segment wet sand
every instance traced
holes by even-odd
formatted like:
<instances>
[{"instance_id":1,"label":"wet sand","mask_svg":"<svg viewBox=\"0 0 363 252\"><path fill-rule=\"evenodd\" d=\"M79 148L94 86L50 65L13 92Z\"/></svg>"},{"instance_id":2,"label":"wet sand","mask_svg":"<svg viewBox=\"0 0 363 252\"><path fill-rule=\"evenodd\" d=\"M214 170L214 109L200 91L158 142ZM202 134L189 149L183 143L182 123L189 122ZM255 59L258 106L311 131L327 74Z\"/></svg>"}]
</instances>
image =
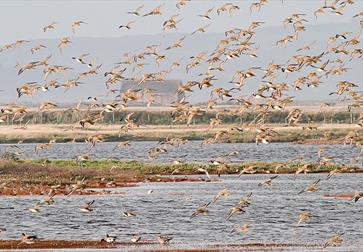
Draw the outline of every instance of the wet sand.
<instances>
[{"instance_id":1,"label":"wet sand","mask_svg":"<svg viewBox=\"0 0 363 252\"><path fill-rule=\"evenodd\" d=\"M323 197L326 198L353 198L354 194L355 193L343 193L341 194L324 194Z\"/></svg>"},{"instance_id":2,"label":"wet sand","mask_svg":"<svg viewBox=\"0 0 363 252\"><path fill-rule=\"evenodd\" d=\"M98 241L76 241L54 240L41 240L37 241L32 244L20 243L20 241L14 240L4 240L0 242L0 249L79 249L83 248L96 249L100 249L115 248L126 247L136 245L130 242L121 242L109 243ZM155 242L139 242L138 245L149 245Z\"/></svg>"},{"instance_id":3,"label":"wet sand","mask_svg":"<svg viewBox=\"0 0 363 252\"><path fill-rule=\"evenodd\" d=\"M37 241L32 244L20 243L20 241L14 240L2 240L0 243L0 249L72 249L122 249L142 247L142 251L179 251L177 252L186 251L196 252L209 251L227 251L231 250L248 251L272 251L270 250L279 251L289 249L302 249L317 250L322 248L322 246L318 244L303 244L285 243L287 244L279 243L254 243L236 244L222 245L206 246L205 248L189 249L183 249L183 244L170 244L171 248L170 249L166 246L160 247L155 241L141 241L137 243L125 242L108 243L99 241L76 241L54 240L41 240ZM154 249L146 247L151 245L157 246L159 247ZM182 247L179 249L175 249L175 245Z\"/></svg>"}]
</instances>

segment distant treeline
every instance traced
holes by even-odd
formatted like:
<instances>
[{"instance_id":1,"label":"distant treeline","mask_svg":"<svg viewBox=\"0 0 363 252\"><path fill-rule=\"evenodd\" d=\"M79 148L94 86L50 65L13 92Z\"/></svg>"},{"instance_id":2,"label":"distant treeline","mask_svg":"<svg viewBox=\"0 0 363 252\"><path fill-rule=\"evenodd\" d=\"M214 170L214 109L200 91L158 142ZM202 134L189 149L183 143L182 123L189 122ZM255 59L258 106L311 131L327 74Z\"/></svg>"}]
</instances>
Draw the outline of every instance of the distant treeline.
<instances>
[{"instance_id":1,"label":"distant treeline","mask_svg":"<svg viewBox=\"0 0 363 252\"><path fill-rule=\"evenodd\" d=\"M23 117L21 121L17 120L12 121L10 117L6 123L9 124L23 124L27 123L32 124L74 124L89 116L96 117L99 115L100 111L93 110L92 112L83 111L77 112L69 110L62 111L58 110L57 111L35 112L29 112ZM172 124L174 119L170 111L131 111L126 111L109 113L103 113L103 118L97 123L112 124L122 124L123 121L126 115L132 112L134 113L131 117L135 123L143 125L167 125ZM299 122L304 123L355 123L359 116L360 113L343 111L330 111L326 112L303 112ZM223 124L235 124L255 122L259 119L257 112L245 112L240 115L230 114L219 114L219 118ZM286 124L289 111L275 111L268 114L265 119L265 123L269 123ZM216 118L216 111L210 111L198 115L193 118L192 124L209 124L211 119ZM176 124L183 124L182 121Z\"/></svg>"}]
</instances>

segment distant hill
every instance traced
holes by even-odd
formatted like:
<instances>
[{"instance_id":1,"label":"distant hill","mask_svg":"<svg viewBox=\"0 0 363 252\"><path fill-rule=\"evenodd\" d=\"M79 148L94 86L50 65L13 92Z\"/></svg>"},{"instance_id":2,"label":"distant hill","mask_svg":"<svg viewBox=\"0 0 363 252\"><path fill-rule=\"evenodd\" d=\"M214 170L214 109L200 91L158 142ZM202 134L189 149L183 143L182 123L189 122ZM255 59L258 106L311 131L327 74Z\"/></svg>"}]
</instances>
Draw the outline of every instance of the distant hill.
<instances>
[{"instance_id":1,"label":"distant hill","mask_svg":"<svg viewBox=\"0 0 363 252\"><path fill-rule=\"evenodd\" d=\"M39 93L33 97L21 97L20 101L29 102L37 102L47 100L53 100L57 102L74 102L92 96L104 95L106 93L105 80L103 73L111 68L114 64L122 59L121 52L128 51L134 53L142 51L147 45L158 44L164 49L177 39L184 35L188 35L181 49L173 49L166 52L161 50L160 54L166 54L167 58L158 69L154 61L145 61L151 64L145 66L144 72L167 69L172 62L178 59L182 59L182 66L171 73L167 78L187 80L200 80L199 73L206 70L206 64L201 65L186 74L185 67L190 61L191 56L203 51L209 55L219 40L224 38L224 33L212 33L198 34L191 36L187 34L172 33L166 34L127 36L116 38L105 38L79 37L71 38L71 43L60 53L57 47L58 40L36 40L18 47L14 50L7 51L0 53L0 89L5 91L1 93L0 103L5 103L17 100L16 93L16 87L27 81L36 81L43 84L41 71L29 71L17 77L17 70L14 66L18 63L21 65L47 56L52 54L50 64L66 65L74 69L61 76L57 76L60 81L73 78L80 72L85 71L85 67L70 59L83 53L90 53L89 59L94 59L95 65L102 64L99 75L82 79L83 85L65 93L61 90L53 90L46 94ZM357 32L360 28L354 23L324 25L311 25L307 27L307 31L301 33L298 41L289 44L285 47L275 47L275 42L282 37L293 32L291 28L276 27L258 28L253 41L258 48L258 59L243 55L238 59L231 60L225 64L225 71L216 74L215 86L222 87L233 87L229 82L236 69L246 69L253 66L264 67L270 62L285 64L289 56L297 54L296 49L312 41L316 41L308 55L316 55L326 48L326 39L340 32L348 31ZM330 99L328 93L334 90L337 80L347 80L359 83L361 77L362 61L354 60L348 67L353 68L344 76L338 76L327 80L323 77L321 87L316 89L308 88L299 92L290 92L299 100L315 100ZM256 78L249 79L239 96L248 95L260 85L261 75ZM209 94L210 90L196 91L190 96L190 100L195 103L205 101ZM42 44L48 47L34 56L30 52L30 48L38 44ZM278 81L284 81L291 84L295 75L286 79L282 76ZM127 74L131 73L132 67L128 67ZM114 87L120 88L120 84Z\"/></svg>"}]
</instances>

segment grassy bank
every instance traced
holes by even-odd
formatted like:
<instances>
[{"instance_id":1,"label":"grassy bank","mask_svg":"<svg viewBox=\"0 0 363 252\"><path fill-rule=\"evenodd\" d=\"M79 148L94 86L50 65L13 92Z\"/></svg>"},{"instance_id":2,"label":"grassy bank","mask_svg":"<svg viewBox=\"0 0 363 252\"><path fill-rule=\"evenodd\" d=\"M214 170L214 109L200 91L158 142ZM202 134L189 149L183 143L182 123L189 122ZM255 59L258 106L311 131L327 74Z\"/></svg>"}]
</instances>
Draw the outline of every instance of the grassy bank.
<instances>
[{"instance_id":1,"label":"grassy bank","mask_svg":"<svg viewBox=\"0 0 363 252\"><path fill-rule=\"evenodd\" d=\"M333 107L322 110L318 107L287 107L284 111L269 111L269 113L265 118L265 123L286 123L289 112L294 108L302 109L303 113L300 119L300 123L307 123L311 122L320 123L354 123L360 115L358 111L348 112L346 106L337 110ZM120 124L124 119L128 113L133 113L132 119L136 124L149 125L169 125L173 123L174 119L170 113L174 109L170 107L160 108L153 108L145 109L145 107L133 108L131 107L124 110L111 113L104 113L100 123L103 124ZM83 109L76 111L69 109L56 109L49 111L41 111L37 108L32 108L23 116L23 122L29 122L29 124L76 124L82 119L91 115L97 116L103 111L99 109ZM217 113L223 124L250 123L256 120L259 116L260 111L248 111L241 113L230 113L230 111L237 111L241 108L238 106L229 106L212 109L205 109L205 107L199 107L203 112L196 116L193 120L193 124L208 124L211 119L215 118ZM13 121L10 116L6 122L8 124L19 124L19 121ZM225 108L228 112L222 112Z\"/></svg>"},{"instance_id":2,"label":"grassy bank","mask_svg":"<svg viewBox=\"0 0 363 252\"><path fill-rule=\"evenodd\" d=\"M26 143L47 143L50 139L54 139L58 142L68 142L74 139L77 142L84 142L88 137L99 134L103 135L104 141L159 141L165 139L167 136L172 137L179 137L190 140L203 140L207 138L213 138L217 132L229 130L232 127L238 125L229 125L219 126L212 128L207 125L175 126L145 126L133 129L127 132L120 132L120 127L116 125L99 125L84 129L79 126L72 128L72 125L28 125L26 130L11 126L0 126L0 143L16 143L21 140ZM333 124L328 124L318 125L317 129L308 131L302 128L305 124L298 127L287 127L277 124L267 125L278 133L270 138L272 142L296 142L308 140L318 140L337 141L343 142L345 136L350 132L363 133L363 131L358 126L350 124L339 125ZM238 142L243 143L254 142L257 132L253 127L248 127L242 132L230 131L228 134L218 138L218 142Z\"/></svg>"},{"instance_id":3,"label":"grassy bank","mask_svg":"<svg viewBox=\"0 0 363 252\"><path fill-rule=\"evenodd\" d=\"M68 194L74 185L84 180L84 188L100 188L134 186L139 182L169 182L192 181L206 181L208 177L202 172L198 171L199 167L205 169L212 175L219 174L234 174L237 176L243 169L247 168L252 169L255 174L271 174L275 173L286 174L295 173L298 169L302 168L304 164L289 162L249 162L228 164L224 167L198 163L170 164L142 163L137 161L127 162L113 160L93 161L86 161L80 164L72 160L50 160L18 161L0 160L0 195L33 195L46 194L52 188L56 190L60 194ZM329 172L334 170L340 172L363 172L362 169L343 167L332 165L319 166L316 164L309 164L308 173L316 173ZM166 176L171 174L180 175L201 175L195 178L180 176ZM88 191L80 190L75 193L82 194L92 194L96 191Z\"/></svg>"},{"instance_id":4,"label":"grassy bank","mask_svg":"<svg viewBox=\"0 0 363 252\"><path fill-rule=\"evenodd\" d=\"M66 170L87 172L96 171L103 172L112 171L116 174L119 174L145 177L151 175L169 175L172 173L180 175L187 175L202 174L197 170L200 168L206 169L211 174L216 174L221 171L224 174L237 174L245 168L254 167L255 173L258 174L275 173L278 166L277 173L286 174L290 174L294 173L305 164L297 162L254 162L232 163L222 167L215 165L203 163L184 163L180 164L164 163L147 163L135 161L127 161L129 162L114 160L101 160L85 161L81 164L80 164L73 160L34 160L32 161L11 161L8 163L15 168L18 166L37 166L42 165L46 167L61 168ZM309 173L316 173L329 172L341 167L335 164L322 166L312 163L309 168ZM354 171L356 168L347 168L347 171Z\"/></svg>"}]
</instances>

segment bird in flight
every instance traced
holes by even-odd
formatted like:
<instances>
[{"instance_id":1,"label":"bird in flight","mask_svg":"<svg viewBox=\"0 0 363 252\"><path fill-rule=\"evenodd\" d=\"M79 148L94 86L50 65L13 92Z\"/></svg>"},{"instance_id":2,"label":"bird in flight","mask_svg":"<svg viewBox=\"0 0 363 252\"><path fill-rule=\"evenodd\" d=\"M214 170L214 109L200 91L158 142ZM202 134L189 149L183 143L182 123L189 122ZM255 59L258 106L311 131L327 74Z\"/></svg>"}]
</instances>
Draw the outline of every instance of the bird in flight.
<instances>
[{"instance_id":1,"label":"bird in flight","mask_svg":"<svg viewBox=\"0 0 363 252\"><path fill-rule=\"evenodd\" d=\"M79 20L76 21L75 20L71 26L72 32L74 34L76 33L76 29L80 27L82 23L83 24L87 24L86 22Z\"/></svg>"},{"instance_id":2,"label":"bird in flight","mask_svg":"<svg viewBox=\"0 0 363 252\"><path fill-rule=\"evenodd\" d=\"M133 11L127 12L128 14L136 16L140 16L140 10L145 6L143 5L142 5L138 7Z\"/></svg>"},{"instance_id":3,"label":"bird in flight","mask_svg":"<svg viewBox=\"0 0 363 252\"><path fill-rule=\"evenodd\" d=\"M130 30L132 27L135 22L136 24L136 21L135 20L131 20L133 21L129 21L127 24L123 25L121 25L117 28L121 29L124 28L128 30Z\"/></svg>"},{"instance_id":4,"label":"bird in flight","mask_svg":"<svg viewBox=\"0 0 363 252\"><path fill-rule=\"evenodd\" d=\"M53 22L47 25L43 28L43 32L46 32L48 30L55 29L56 28L56 24L59 22Z\"/></svg>"}]
</instances>

